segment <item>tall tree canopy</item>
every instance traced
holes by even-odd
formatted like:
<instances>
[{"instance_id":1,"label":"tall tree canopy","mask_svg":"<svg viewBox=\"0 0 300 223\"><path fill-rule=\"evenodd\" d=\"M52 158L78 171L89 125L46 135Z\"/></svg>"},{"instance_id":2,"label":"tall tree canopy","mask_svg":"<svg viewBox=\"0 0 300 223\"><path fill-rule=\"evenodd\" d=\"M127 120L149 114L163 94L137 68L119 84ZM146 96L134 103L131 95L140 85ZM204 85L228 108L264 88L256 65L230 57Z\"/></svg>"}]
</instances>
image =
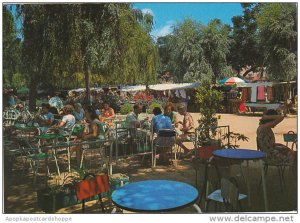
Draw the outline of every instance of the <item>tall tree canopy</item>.
<instances>
[{"instance_id":1,"label":"tall tree canopy","mask_svg":"<svg viewBox=\"0 0 300 223\"><path fill-rule=\"evenodd\" d=\"M19 7L19 11L23 18L24 47L23 51L24 61L24 72L28 74L31 92L36 92L36 87L40 82L57 87L57 83L62 83L61 86L66 86L68 82L75 80L79 73L83 73L85 78L85 84L88 92L90 81L90 74L101 76L106 83L128 83L130 75L136 77L134 83L145 82L143 81L153 82L156 76L157 62L156 50L152 42L147 33L151 24L148 16L137 17L129 4L102 3L100 4L79 4L23 5ZM136 62L130 62L131 58ZM32 103L31 108L36 107ZM145 25L150 22L149 26Z\"/></svg>"},{"instance_id":2,"label":"tall tree canopy","mask_svg":"<svg viewBox=\"0 0 300 223\"><path fill-rule=\"evenodd\" d=\"M240 69L250 65L254 71L258 67L262 66L263 60L263 56L261 53L258 36L257 23L255 17L258 11L258 3L242 3L241 5L244 10L242 16L235 16L232 18L233 26L232 31L229 37L233 40L232 42L230 51L229 58L230 63L235 70L240 71Z\"/></svg>"},{"instance_id":3,"label":"tall tree canopy","mask_svg":"<svg viewBox=\"0 0 300 223\"><path fill-rule=\"evenodd\" d=\"M204 56L211 67L213 71L213 83L227 75L224 71L228 72L227 64L227 58L229 54L230 44L231 42L229 38L230 27L228 25L224 25L219 19L214 19L209 22L207 26L202 25L200 32L201 45L204 51Z\"/></svg>"},{"instance_id":4,"label":"tall tree canopy","mask_svg":"<svg viewBox=\"0 0 300 223\"><path fill-rule=\"evenodd\" d=\"M21 57L21 42L19 38L17 38L17 34L16 25L14 18L11 12L7 7L5 4L2 8L3 10L3 66L3 72L4 86L19 87L19 85L14 81L12 80L15 79L20 80L22 85L22 78L19 72L21 61L20 63Z\"/></svg>"},{"instance_id":5,"label":"tall tree canopy","mask_svg":"<svg viewBox=\"0 0 300 223\"><path fill-rule=\"evenodd\" d=\"M263 49L264 63L266 67L269 78L279 81L289 81L295 78L297 74L297 7L295 3L280 3L272 4L270 3L260 4L258 15L257 13L257 24L258 26L260 43Z\"/></svg>"},{"instance_id":6,"label":"tall tree canopy","mask_svg":"<svg viewBox=\"0 0 300 223\"><path fill-rule=\"evenodd\" d=\"M227 56L229 52L230 43L229 34L230 29L227 25L222 24L220 20L213 20L206 26L187 17L182 23L179 23L175 26L172 34L165 37L159 38L157 44L158 44L161 61L161 71L170 71L177 79L177 81L197 81L201 82L205 80L211 80L214 82L224 76L224 70L228 71Z\"/></svg>"}]
</instances>

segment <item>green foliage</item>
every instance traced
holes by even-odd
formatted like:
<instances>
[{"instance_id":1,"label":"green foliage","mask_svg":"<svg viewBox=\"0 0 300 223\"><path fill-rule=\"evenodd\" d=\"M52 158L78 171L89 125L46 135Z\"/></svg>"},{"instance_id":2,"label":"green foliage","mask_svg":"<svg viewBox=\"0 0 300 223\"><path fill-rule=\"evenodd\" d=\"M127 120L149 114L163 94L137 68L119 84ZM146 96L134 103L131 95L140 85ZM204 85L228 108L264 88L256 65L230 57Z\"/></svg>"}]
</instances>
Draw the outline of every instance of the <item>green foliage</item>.
<instances>
[{"instance_id":1,"label":"green foliage","mask_svg":"<svg viewBox=\"0 0 300 223\"><path fill-rule=\"evenodd\" d=\"M259 3L242 3L241 5L244 10L243 15L239 16L235 16L232 18L233 26L232 31L230 35L232 42L229 57L228 59L233 68L238 71L244 67L249 65L254 68L262 66L263 60L262 49L260 48L258 36L257 23L255 18L259 8Z\"/></svg>"},{"instance_id":2,"label":"green foliage","mask_svg":"<svg viewBox=\"0 0 300 223\"><path fill-rule=\"evenodd\" d=\"M257 16L257 22L259 30L260 43L264 50L264 57L268 75L271 79L279 81L289 81L295 78L297 74L297 5L294 3L266 3L260 5L260 12Z\"/></svg>"},{"instance_id":3,"label":"green foliage","mask_svg":"<svg viewBox=\"0 0 300 223\"><path fill-rule=\"evenodd\" d=\"M222 24L222 22L218 19L214 19L209 22L207 26L202 25L200 31L201 45L204 51L204 56L208 63L211 67L213 72L213 82L215 83L217 79L219 79L221 75L222 71L227 65L227 56L229 52L231 40L227 37L229 36L230 27L226 25Z\"/></svg>"},{"instance_id":4,"label":"green foliage","mask_svg":"<svg viewBox=\"0 0 300 223\"><path fill-rule=\"evenodd\" d=\"M250 138L244 135L239 133L229 132L221 137L223 138L221 139L225 140L229 138L229 144L227 145L229 149L230 148L235 148L233 149L239 148L238 141L242 140L243 141L248 141L249 139Z\"/></svg>"},{"instance_id":5,"label":"green foliage","mask_svg":"<svg viewBox=\"0 0 300 223\"><path fill-rule=\"evenodd\" d=\"M127 3L102 3L98 4L56 4L46 5L33 4L18 5L18 11L23 19L23 26L24 44L22 61L24 66L22 70L29 80L33 101L35 97L37 83L54 88L67 88L77 86L85 82L85 85L88 89L91 82L101 81L101 83L117 84L154 83L156 79L156 72L158 64L157 51L148 33L151 29L153 22L149 15L145 15L138 21L134 16L134 12ZM101 78L90 78L91 75L96 76L101 76Z\"/></svg>"},{"instance_id":6,"label":"green foliage","mask_svg":"<svg viewBox=\"0 0 300 223\"><path fill-rule=\"evenodd\" d=\"M172 35L159 38L157 43L161 60L160 72L169 72L173 73L177 81L183 81L194 82L192 81L203 82L210 81L212 78L214 82L221 76L223 68L227 66L227 61L226 57L229 52L229 47L230 41L228 37L230 30L228 26L224 25L218 20L213 20L206 26L191 19L187 18L181 23L175 25Z\"/></svg>"},{"instance_id":7,"label":"green foliage","mask_svg":"<svg viewBox=\"0 0 300 223\"><path fill-rule=\"evenodd\" d=\"M15 87L13 80L12 80L15 73L20 72L19 71L21 63L21 49L22 45L20 41L21 40L17 38L17 31L16 26L13 15L6 5L2 5L3 11L3 69L4 85L6 86L10 86Z\"/></svg>"},{"instance_id":8,"label":"green foliage","mask_svg":"<svg viewBox=\"0 0 300 223\"><path fill-rule=\"evenodd\" d=\"M204 136L207 140L209 137L209 132L212 127L217 126L217 119L215 116L218 109L220 109L221 103L223 99L223 97L222 93L218 92L217 90L211 89L210 84L209 82L205 82L200 88L196 94L196 99L200 106L200 112L202 116L201 117L198 121L199 123L199 128L204 130Z\"/></svg>"},{"instance_id":9,"label":"green foliage","mask_svg":"<svg viewBox=\"0 0 300 223\"><path fill-rule=\"evenodd\" d=\"M122 115L128 114L129 113L133 111L133 105L129 103L124 103L121 107L120 111Z\"/></svg>"},{"instance_id":10,"label":"green foliage","mask_svg":"<svg viewBox=\"0 0 300 223\"><path fill-rule=\"evenodd\" d=\"M27 85L27 83L26 79L22 74L18 72L18 73L13 74L12 79L12 84L11 82L12 87L14 87L18 89L19 89Z\"/></svg>"}]
</instances>

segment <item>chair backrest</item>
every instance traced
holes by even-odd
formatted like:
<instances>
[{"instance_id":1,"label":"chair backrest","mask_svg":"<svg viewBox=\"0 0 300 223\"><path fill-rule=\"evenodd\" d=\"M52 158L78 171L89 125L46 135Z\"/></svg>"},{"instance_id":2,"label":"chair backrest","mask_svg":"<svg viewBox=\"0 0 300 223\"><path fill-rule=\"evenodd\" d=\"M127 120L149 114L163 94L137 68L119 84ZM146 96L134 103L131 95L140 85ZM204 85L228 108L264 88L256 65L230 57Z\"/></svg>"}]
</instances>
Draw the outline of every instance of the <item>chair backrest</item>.
<instances>
[{"instance_id":1,"label":"chair backrest","mask_svg":"<svg viewBox=\"0 0 300 223\"><path fill-rule=\"evenodd\" d=\"M176 135L176 131L173 129L160 129L158 132L158 136L161 137L175 137Z\"/></svg>"},{"instance_id":2,"label":"chair backrest","mask_svg":"<svg viewBox=\"0 0 300 223\"><path fill-rule=\"evenodd\" d=\"M78 135L82 134L84 130L84 126L81 124L75 124L72 128L71 134L74 135L78 136Z\"/></svg>"},{"instance_id":3,"label":"chair backrest","mask_svg":"<svg viewBox=\"0 0 300 223\"><path fill-rule=\"evenodd\" d=\"M221 176L219 168L217 164L212 160L212 161L206 162L205 167L205 168L204 182L208 183L208 185L205 185L207 192L211 192L219 188L220 188L220 184ZM206 187L210 186L209 187L209 188Z\"/></svg>"},{"instance_id":4,"label":"chair backrest","mask_svg":"<svg viewBox=\"0 0 300 223\"><path fill-rule=\"evenodd\" d=\"M291 131L287 132L289 133L283 135L284 141L287 142L295 142L297 139L297 134L295 132Z\"/></svg>"},{"instance_id":5,"label":"chair backrest","mask_svg":"<svg viewBox=\"0 0 300 223\"><path fill-rule=\"evenodd\" d=\"M108 192L109 190L109 179L107 174L99 175L88 174L86 179L82 180L81 182L77 183L75 187L76 191L77 197L79 200L83 200L93 196L101 193Z\"/></svg>"},{"instance_id":6,"label":"chair backrest","mask_svg":"<svg viewBox=\"0 0 300 223\"><path fill-rule=\"evenodd\" d=\"M223 178L221 180L221 194L226 204L231 206L233 210L235 210L236 211L238 207L239 191L237 184L233 183L233 179Z\"/></svg>"}]
</instances>

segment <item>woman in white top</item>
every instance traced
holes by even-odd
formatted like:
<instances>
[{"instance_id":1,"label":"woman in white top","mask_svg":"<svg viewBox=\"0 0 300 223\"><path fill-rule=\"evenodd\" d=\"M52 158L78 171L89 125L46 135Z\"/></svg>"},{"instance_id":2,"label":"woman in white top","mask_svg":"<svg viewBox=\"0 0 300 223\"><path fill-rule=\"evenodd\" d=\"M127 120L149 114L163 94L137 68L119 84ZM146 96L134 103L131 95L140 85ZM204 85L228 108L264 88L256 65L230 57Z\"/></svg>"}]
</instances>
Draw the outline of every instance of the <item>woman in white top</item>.
<instances>
[{"instance_id":1,"label":"woman in white top","mask_svg":"<svg viewBox=\"0 0 300 223\"><path fill-rule=\"evenodd\" d=\"M66 105L64 108L65 115L63 116L62 120L59 124L58 126L59 128L63 128L68 131L71 131L72 127L75 125L76 119L75 121L75 116L73 114L73 106L71 105Z\"/></svg>"}]
</instances>

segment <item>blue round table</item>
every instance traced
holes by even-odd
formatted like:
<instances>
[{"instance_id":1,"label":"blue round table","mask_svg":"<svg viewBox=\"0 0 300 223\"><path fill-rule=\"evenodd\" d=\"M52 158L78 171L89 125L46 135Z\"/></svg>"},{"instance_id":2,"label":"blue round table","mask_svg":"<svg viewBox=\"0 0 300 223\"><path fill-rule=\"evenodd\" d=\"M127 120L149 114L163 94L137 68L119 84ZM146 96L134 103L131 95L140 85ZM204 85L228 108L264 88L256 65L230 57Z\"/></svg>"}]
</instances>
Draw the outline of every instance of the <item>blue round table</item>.
<instances>
[{"instance_id":1,"label":"blue round table","mask_svg":"<svg viewBox=\"0 0 300 223\"><path fill-rule=\"evenodd\" d=\"M136 212L159 212L170 211L186 207L193 204L199 213L201 210L195 203L198 198L199 194L197 189L192 186L188 184L176 181L162 180L147 180L143 181L131 183L119 188L112 193L112 200L115 205L120 208L126 210Z\"/></svg>"},{"instance_id":2,"label":"blue round table","mask_svg":"<svg viewBox=\"0 0 300 223\"><path fill-rule=\"evenodd\" d=\"M217 157L231 159L250 160L262 159L266 157L266 153L261 151L244 149L219 149L221 150L217 150L213 151L213 155Z\"/></svg>"}]
</instances>

